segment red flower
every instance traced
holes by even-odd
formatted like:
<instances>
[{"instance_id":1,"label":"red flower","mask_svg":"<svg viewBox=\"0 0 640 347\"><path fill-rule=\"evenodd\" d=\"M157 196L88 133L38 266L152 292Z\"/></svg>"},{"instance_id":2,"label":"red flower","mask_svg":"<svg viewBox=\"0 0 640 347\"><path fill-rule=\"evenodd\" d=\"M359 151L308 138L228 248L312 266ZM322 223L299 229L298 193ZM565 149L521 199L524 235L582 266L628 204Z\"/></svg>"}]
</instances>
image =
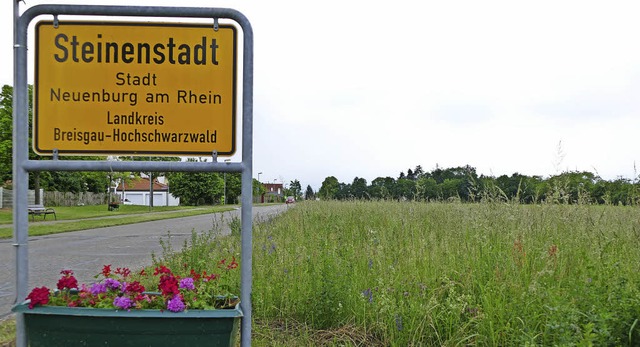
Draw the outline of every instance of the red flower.
<instances>
[{"instance_id":1,"label":"red flower","mask_svg":"<svg viewBox=\"0 0 640 347\"><path fill-rule=\"evenodd\" d=\"M68 289L77 288L78 284L77 279L73 276L73 272L70 270L65 270L61 271L62 276L63 275L59 280L57 284L57 289L62 290L66 288Z\"/></svg>"},{"instance_id":2,"label":"red flower","mask_svg":"<svg viewBox=\"0 0 640 347\"><path fill-rule=\"evenodd\" d=\"M124 291L131 293L141 293L145 291L145 287L138 282L139 281L133 281L135 282L127 283L126 290Z\"/></svg>"},{"instance_id":3,"label":"red flower","mask_svg":"<svg viewBox=\"0 0 640 347\"><path fill-rule=\"evenodd\" d=\"M105 278L109 277L111 273L111 264L107 265L104 265L103 268L102 273Z\"/></svg>"},{"instance_id":4,"label":"red flower","mask_svg":"<svg viewBox=\"0 0 640 347\"><path fill-rule=\"evenodd\" d=\"M162 274L166 274L171 275L171 270L166 267L167 266L161 265L160 268L156 267L154 273L154 275Z\"/></svg>"},{"instance_id":5,"label":"red flower","mask_svg":"<svg viewBox=\"0 0 640 347\"><path fill-rule=\"evenodd\" d=\"M169 296L173 297L173 295L176 295L180 293L179 290L178 281L176 277L172 276L163 275L160 279L160 282L158 286L164 296Z\"/></svg>"},{"instance_id":6,"label":"red flower","mask_svg":"<svg viewBox=\"0 0 640 347\"><path fill-rule=\"evenodd\" d=\"M27 297L26 299L30 299L29 308L30 309L31 309L37 305L45 305L49 302L49 298L50 290L44 286L40 288L34 288L31 292Z\"/></svg>"},{"instance_id":7,"label":"red flower","mask_svg":"<svg viewBox=\"0 0 640 347\"><path fill-rule=\"evenodd\" d=\"M117 268L115 272L116 274L120 275L125 278L129 276L131 272L128 268Z\"/></svg>"},{"instance_id":8,"label":"red flower","mask_svg":"<svg viewBox=\"0 0 640 347\"><path fill-rule=\"evenodd\" d=\"M205 282L212 281L210 280L215 280L219 278L219 275L217 274L206 275L206 272L203 272L203 277Z\"/></svg>"},{"instance_id":9,"label":"red flower","mask_svg":"<svg viewBox=\"0 0 640 347\"><path fill-rule=\"evenodd\" d=\"M191 269L190 272L191 277L195 280L193 281L198 281L201 277L202 276L194 271L196 270ZM205 273L206 275L206 272Z\"/></svg>"},{"instance_id":10,"label":"red flower","mask_svg":"<svg viewBox=\"0 0 640 347\"><path fill-rule=\"evenodd\" d=\"M223 259L219 261L217 266L219 267L217 268L222 268L226 266L226 259Z\"/></svg>"},{"instance_id":11,"label":"red flower","mask_svg":"<svg viewBox=\"0 0 640 347\"><path fill-rule=\"evenodd\" d=\"M228 270L237 268L238 267L238 263L236 261L234 256L232 259L232 261L227 267Z\"/></svg>"}]
</instances>

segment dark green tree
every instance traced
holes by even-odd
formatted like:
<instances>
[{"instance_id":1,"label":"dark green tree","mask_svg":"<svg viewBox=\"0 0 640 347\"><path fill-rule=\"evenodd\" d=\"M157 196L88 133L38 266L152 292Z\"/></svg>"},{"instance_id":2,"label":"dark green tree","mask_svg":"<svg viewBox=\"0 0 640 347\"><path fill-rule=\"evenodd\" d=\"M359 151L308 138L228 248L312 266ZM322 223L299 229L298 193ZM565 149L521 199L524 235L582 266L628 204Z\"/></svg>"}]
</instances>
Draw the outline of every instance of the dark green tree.
<instances>
[{"instance_id":1,"label":"dark green tree","mask_svg":"<svg viewBox=\"0 0 640 347\"><path fill-rule=\"evenodd\" d=\"M239 198L241 195L241 173L227 173L223 175L223 179L226 179L226 194L227 204L235 204L239 203Z\"/></svg>"},{"instance_id":2,"label":"dark green tree","mask_svg":"<svg viewBox=\"0 0 640 347\"><path fill-rule=\"evenodd\" d=\"M9 85L4 85L0 93L0 186L12 179L12 145L13 147L12 132L13 125L12 116L12 89Z\"/></svg>"},{"instance_id":3,"label":"dark green tree","mask_svg":"<svg viewBox=\"0 0 640 347\"><path fill-rule=\"evenodd\" d=\"M437 182L433 178L429 177L421 176L416 183L416 190L417 198L426 201L433 201L437 200L441 198L441 192L439 191Z\"/></svg>"},{"instance_id":4,"label":"dark green tree","mask_svg":"<svg viewBox=\"0 0 640 347\"><path fill-rule=\"evenodd\" d=\"M340 182L338 185L338 188L335 195L335 198L339 200L346 200L353 199L353 196L351 190L351 185Z\"/></svg>"},{"instance_id":5,"label":"dark green tree","mask_svg":"<svg viewBox=\"0 0 640 347\"><path fill-rule=\"evenodd\" d=\"M398 200L411 200L415 199L417 191L416 190L416 183L414 180L406 178L402 178L397 180L396 189L394 193L394 198Z\"/></svg>"},{"instance_id":6,"label":"dark green tree","mask_svg":"<svg viewBox=\"0 0 640 347\"><path fill-rule=\"evenodd\" d=\"M254 200L257 198L258 199L263 195L266 193L266 189L263 184L256 179L254 179L252 180L252 184Z\"/></svg>"},{"instance_id":7,"label":"dark green tree","mask_svg":"<svg viewBox=\"0 0 640 347\"><path fill-rule=\"evenodd\" d=\"M315 193L313 189L310 185L308 185L305 192L305 200L311 200L315 199Z\"/></svg>"},{"instance_id":8,"label":"dark green tree","mask_svg":"<svg viewBox=\"0 0 640 347\"><path fill-rule=\"evenodd\" d=\"M339 188L339 183L336 177L330 176L325 178L318 193L319 197L326 200L331 199L336 199Z\"/></svg>"},{"instance_id":9,"label":"dark green tree","mask_svg":"<svg viewBox=\"0 0 640 347\"><path fill-rule=\"evenodd\" d=\"M173 195L181 199L181 204L188 205L192 205L213 204L221 200L223 193L223 179L219 173L201 172L179 172L172 175L170 182L170 188Z\"/></svg>"},{"instance_id":10,"label":"dark green tree","mask_svg":"<svg viewBox=\"0 0 640 347\"><path fill-rule=\"evenodd\" d=\"M369 187L369 195L374 199L391 199L394 197L394 193L396 189L396 181L394 178L386 176L388 177L378 177L372 181Z\"/></svg>"},{"instance_id":11,"label":"dark green tree","mask_svg":"<svg viewBox=\"0 0 640 347\"><path fill-rule=\"evenodd\" d=\"M296 200L300 200L302 197L302 188L300 182L296 179L294 179L294 180L290 182L289 187L288 187L290 195L294 197Z\"/></svg>"},{"instance_id":12,"label":"dark green tree","mask_svg":"<svg viewBox=\"0 0 640 347\"><path fill-rule=\"evenodd\" d=\"M351 185L351 195L356 199L369 199L370 197L368 191L367 183L366 179L357 177L355 177Z\"/></svg>"}]
</instances>

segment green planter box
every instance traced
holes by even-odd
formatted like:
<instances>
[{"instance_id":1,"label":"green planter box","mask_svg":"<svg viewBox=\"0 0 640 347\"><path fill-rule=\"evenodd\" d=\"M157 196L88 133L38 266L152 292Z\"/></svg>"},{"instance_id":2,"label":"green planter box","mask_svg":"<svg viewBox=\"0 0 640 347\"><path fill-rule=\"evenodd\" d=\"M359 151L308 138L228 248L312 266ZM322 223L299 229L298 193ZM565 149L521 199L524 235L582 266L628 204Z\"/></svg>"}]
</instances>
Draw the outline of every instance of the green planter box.
<instances>
[{"instance_id":1,"label":"green planter box","mask_svg":"<svg viewBox=\"0 0 640 347\"><path fill-rule=\"evenodd\" d=\"M140 347L149 346L188 346L192 347L207 346L234 346L242 314L241 308L212 310L193 310L177 313L155 310L140 310L120 311L105 309L41 306L30 309L24 303L14 307L12 311L24 313L27 338L30 347L75 346L109 346L113 347L130 346Z\"/></svg>"}]
</instances>

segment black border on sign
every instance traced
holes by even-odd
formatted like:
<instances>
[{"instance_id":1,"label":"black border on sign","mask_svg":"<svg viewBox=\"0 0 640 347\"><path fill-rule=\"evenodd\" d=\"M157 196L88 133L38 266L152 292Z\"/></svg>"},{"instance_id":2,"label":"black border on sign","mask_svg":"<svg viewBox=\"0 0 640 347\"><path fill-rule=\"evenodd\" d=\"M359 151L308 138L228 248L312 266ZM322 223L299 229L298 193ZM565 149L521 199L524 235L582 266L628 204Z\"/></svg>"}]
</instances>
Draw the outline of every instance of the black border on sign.
<instances>
[{"instance_id":1,"label":"black border on sign","mask_svg":"<svg viewBox=\"0 0 640 347\"><path fill-rule=\"evenodd\" d=\"M38 57L39 49L39 29L41 25L48 25L53 26L54 21L48 20L44 20L36 23L35 28L35 73L33 93L33 115L32 146L35 153L39 155L54 155L54 149L40 149L38 146L38 139L37 135L38 125L38 95L39 61ZM225 156L230 156L234 155L237 149L237 70L238 64L237 39L238 41L237 29L234 25L228 24L220 24L219 27L233 30L233 44L232 119L232 143L231 150L227 152L217 152L218 155ZM161 152L155 151L85 150L58 150L58 154L63 155L120 155L145 156L150 154L164 156L208 156L212 154L213 150L207 152L185 151L165 151ZM213 29L213 24L191 23L149 22L89 21L59 21L59 25L121 26L165 27L194 28L209 28Z\"/></svg>"}]
</instances>

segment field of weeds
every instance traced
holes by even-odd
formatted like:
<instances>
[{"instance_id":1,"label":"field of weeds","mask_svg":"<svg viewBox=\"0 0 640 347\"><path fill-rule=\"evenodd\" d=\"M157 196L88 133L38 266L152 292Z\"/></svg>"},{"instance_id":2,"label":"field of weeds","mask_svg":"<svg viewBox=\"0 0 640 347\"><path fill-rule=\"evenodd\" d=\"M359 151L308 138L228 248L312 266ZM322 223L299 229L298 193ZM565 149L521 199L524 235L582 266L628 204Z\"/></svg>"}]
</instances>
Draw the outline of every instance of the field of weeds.
<instances>
[{"instance_id":1,"label":"field of weeds","mask_svg":"<svg viewBox=\"0 0 640 347\"><path fill-rule=\"evenodd\" d=\"M256 319L256 345L341 345L434 346L474 345L487 346L528 345L640 345L640 209L632 207L573 205L466 204L381 202L328 202L302 202L274 221L254 226L254 253L253 314Z\"/></svg>"}]
</instances>

